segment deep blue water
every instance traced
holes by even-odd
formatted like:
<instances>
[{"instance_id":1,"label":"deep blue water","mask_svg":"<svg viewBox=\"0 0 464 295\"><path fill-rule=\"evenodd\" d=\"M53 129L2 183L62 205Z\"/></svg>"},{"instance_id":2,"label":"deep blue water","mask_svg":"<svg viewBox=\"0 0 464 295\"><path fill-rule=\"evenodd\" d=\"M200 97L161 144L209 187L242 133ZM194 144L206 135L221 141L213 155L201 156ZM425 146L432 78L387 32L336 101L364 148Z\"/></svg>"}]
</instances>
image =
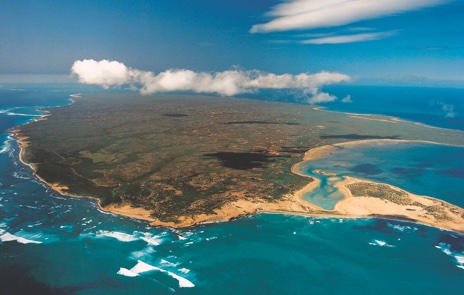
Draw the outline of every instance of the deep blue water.
<instances>
[{"instance_id":1,"label":"deep blue water","mask_svg":"<svg viewBox=\"0 0 464 295\"><path fill-rule=\"evenodd\" d=\"M69 95L84 90L51 87L25 88L21 91L11 90L5 84L0 90L0 217L0 294L7 294L286 294L428 294L432 293L461 294L464 287L464 236L416 224L378 219L321 219L297 216L266 214L243 218L231 222L198 226L183 230L147 227L145 223L128 218L100 212L92 200L64 198L47 188L34 177L29 168L18 162L18 147L14 140L8 137L8 129L19 124L24 124L42 113L36 108L69 104ZM349 172L361 173L367 178L377 175L375 168L364 166L347 168ZM444 179L454 175L452 161L434 170L453 172L443 174ZM409 175L406 170L386 169L383 173L395 175L394 171ZM406 166L417 161L404 154ZM126 276L149 268L135 277ZM184 286L195 284L192 288L180 288ZM398 164L389 164L393 169Z\"/></svg>"},{"instance_id":2,"label":"deep blue water","mask_svg":"<svg viewBox=\"0 0 464 295\"><path fill-rule=\"evenodd\" d=\"M374 86L337 85L328 87L324 90L340 98L334 102L323 105L328 109L336 111L357 113L364 114L379 114L391 116L422 123L433 126L445 128L464 130L464 88L447 88L392 86ZM349 96L351 102L343 102L343 98Z\"/></svg>"}]
</instances>

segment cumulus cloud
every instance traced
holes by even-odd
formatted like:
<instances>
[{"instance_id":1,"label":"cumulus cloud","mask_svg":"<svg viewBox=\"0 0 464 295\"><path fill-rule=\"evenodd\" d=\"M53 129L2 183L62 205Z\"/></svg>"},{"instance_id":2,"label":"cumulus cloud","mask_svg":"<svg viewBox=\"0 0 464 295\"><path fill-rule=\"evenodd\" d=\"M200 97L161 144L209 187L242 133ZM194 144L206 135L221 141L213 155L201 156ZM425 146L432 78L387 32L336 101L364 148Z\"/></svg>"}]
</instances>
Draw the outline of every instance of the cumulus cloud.
<instances>
[{"instance_id":1,"label":"cumulus cloud","mask_svg":"<svg viewBox=\"0 0 464 295\"><path fill-rule=\"evenodd\" d=\"M121 85L127 83L128 79L130 79L131 71L123 64L119 62L115 61L102 60L98 62L94 60L75 61L72 67L72 73L76 74L79 78L79 82L86 84L96 84L100 85L105 88L107 88L112 85Z\"/></svg>"},{"instance_id":2,"label":"cumulus cloud","mask_svg":"<svg viewBox=\"0 0 464 295\"><path fill-rule=\"evenodd\" d=\"M332 101L337 97L320 91L321 86L342 82L349 81L350 77L344 74L333 72L321 72L314 74L302 73L297 75L287 74L280 75L254 70L249 71L233 70L212 73L206 72L198 72L182 69L170 69L157 74L149 71L143 71L126 67L122 62L103 60L99 61L91 60L75 61L71 69L71 74L78 76L80 83L100 85L105 88L127 84L145 94L160 92L181 91L190 91L198 93L215 93L225 96L230 96L262 89L297 89L303 93L309 103L316 103Z\"/></svg>"},{"instance_id":3,"label":"cumulus cloud","mask_svg":"<svg viewBox=\"0 0 464 295\"><path fill-rule=\"evenodd\" d=\"M369 41L382 39L393 35L395 33L392 31L388 32L365 33L346 35L330 36L310 39L301 41L300 43L305 44L314 44L318 45L327 44L338 44L351 43Z\"/></svg>"},{"instance_id":4,"label":"cumulus cloud","mask_svg":"<svg viewBox=\"0 0 464 295\"><path fill-rule=\"evenodd\" d=\"M266 15L272 18L269 22L253 25L249 32L254 33L265 33L277 31L283 31L303 29L311 29L342 26L348 24L364 20L372 19L438 5L447 1L445 0L362 0L354 1L350 0L289 0L273 7Z\"/></svg>"}]
</instances>

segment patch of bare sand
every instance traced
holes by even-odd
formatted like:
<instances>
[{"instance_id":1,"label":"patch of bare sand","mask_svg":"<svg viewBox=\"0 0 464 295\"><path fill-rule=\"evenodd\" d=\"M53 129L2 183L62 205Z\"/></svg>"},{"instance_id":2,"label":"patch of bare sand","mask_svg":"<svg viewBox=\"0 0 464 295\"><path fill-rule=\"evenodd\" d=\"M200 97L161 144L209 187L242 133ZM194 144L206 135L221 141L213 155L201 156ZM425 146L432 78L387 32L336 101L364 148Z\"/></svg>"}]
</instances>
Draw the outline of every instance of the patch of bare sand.
<instances>
[{"instance_id":1,"label":"patch of bare sand","mask_svg":"<svg viewBox=\"0 0 464 295\"><path fill-rule=\"evenodd\" d=\"M454 231L464 233L464 209L441 200L428 197L415 195L390 185L384 184L379 184L349 177L344 181L336 185L346 197L335 205L334 210L344 215L352 217L383 217L387 218L408 220L440 228ZM353 196L350 190L347 186L354 183L368 183L376 185L388 186L390 189L406 193L403 200L405 204L399 204L386 199L367 196Z\"/></svg>"},{"instance_id":2,"label":"patch of bare sand","mask_svg":"<svg viewBox=\"0 0 464 295\"><path fill-rule=\"evenodd\" d=\"M377 121L381 122L390 123L396 124L397 123L402 121L396 118L391 118L387 119L377 118L366 115L350 115L349 117L366 120Z\"/></svg>"}]
</instances>

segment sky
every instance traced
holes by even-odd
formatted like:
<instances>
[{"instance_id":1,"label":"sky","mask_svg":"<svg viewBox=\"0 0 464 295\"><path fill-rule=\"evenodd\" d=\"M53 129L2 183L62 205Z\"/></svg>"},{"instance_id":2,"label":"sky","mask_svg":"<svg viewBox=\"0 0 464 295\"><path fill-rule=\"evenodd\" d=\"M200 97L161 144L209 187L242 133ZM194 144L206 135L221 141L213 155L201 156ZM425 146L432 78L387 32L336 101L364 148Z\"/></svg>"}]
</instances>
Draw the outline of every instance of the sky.
<instances>
[{"instance_id":1,"label":"sky","mask_svg":"<svg viewBox=\"0 0 464 295\"><path fill-rule=\"evenodd\" d=\"M288 75L288 85L295 85L299 74L311 75L328 72L337 75L346 75L350 81L364 80L395 81L464 80L464 1L460 0L289 0L285 1L267 0L139 0L128 1L114 0L32 0L0 0L0 79L12 80L26 77L49 75L54 80L61 75L68 77L75 62L87 60L100 61L116 61L126 67L130 73L123 82L142 83L141 88L149 85L140 79L141 72L154 77L167 71L188 70L196 74L236 72L247 79L239 87L251 87L250 81L255 81L254 87L264 87L262 80L267 74ZM332 77L325 82L336 83L341 76ZM86 79L73 70L75 79ZM304 87L315 86L308 80ZM216 79L216 74L211 74L211 79Z\"/></svg>"}]
</instances>

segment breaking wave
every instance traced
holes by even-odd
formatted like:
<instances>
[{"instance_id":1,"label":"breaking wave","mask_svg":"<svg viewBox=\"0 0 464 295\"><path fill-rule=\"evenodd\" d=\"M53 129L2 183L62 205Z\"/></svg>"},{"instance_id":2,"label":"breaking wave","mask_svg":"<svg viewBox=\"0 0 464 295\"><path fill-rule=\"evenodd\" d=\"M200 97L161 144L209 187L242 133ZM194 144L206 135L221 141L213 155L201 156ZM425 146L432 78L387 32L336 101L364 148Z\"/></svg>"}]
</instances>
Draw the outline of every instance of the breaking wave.
<instances>
[{"instance_id":1,"label":"breaking wave","mask_svg":"<svg viewBox=\"0 0 464 295\"><path fill-rule=\"evenodd\" d=\"M453 258L456 263L456 266L459 268L464 269L464 252L454 252L451 250L451 246L452 245L441 242L439 244L435 246L436 248L441 250L444 253L449 256Z\"/></svg>"},{"instance_id":2,"label":"breaking wave","mask_svg":"<svg viewBox=\"0 0 464 295\"><path fill-rule=\"evenodd\" d=\"M192 282L187 279L169 271L163 269L146 263L140 260L138 260L137 264L133 267L130 269L122 268L122 266L116 274L132 277L138 276L141 273L152 271L156 271L155 270L160 272L165 273L178 281L179 285L179 287L184 288L188 288L195 287L195 286Z\"/></svg>"},{"instance_id":3,"label":"breaking wave","mask_svg":"<svg viewBox=\"0 0 464 295\"><path fill-rule=\"evenodd\" d=\"M106 237L114 238L122 242L130 242L138 240L138 238L134 235L127 234L122 232L113 231L99 230L95 235L97 238Z\"/></svg>"},{"instance_id":4,"label":"breaking wave","mask_svg":"<svg viewBox=\"0 0 464 295\"><path fill-rule=\"evenodd\" d=\"M22 244L40 244L43 242L27 239L28 238L18 236L5 231L2 229L0 229L0 241L3 242L8 242L15 241Z\"/></svg>"},{"instance_id":5,"label":"breaking wave","mask_svg":"<svg viewBox=\"0 0 464 295\"><path fill-rule=\"evenodd\" d=\"M113 238L119 241L124 242L132 242L136 241L141 240L145 242L149 245L156 246L160 245L163 241L160 235L155 235L150 233L135 231L131 234L117 231L100 230L95 233L82 234L85 236L89 236L97 238ZM90 222L86 221L85 224L87 224Z\"/></svg>"}]
</instances>

